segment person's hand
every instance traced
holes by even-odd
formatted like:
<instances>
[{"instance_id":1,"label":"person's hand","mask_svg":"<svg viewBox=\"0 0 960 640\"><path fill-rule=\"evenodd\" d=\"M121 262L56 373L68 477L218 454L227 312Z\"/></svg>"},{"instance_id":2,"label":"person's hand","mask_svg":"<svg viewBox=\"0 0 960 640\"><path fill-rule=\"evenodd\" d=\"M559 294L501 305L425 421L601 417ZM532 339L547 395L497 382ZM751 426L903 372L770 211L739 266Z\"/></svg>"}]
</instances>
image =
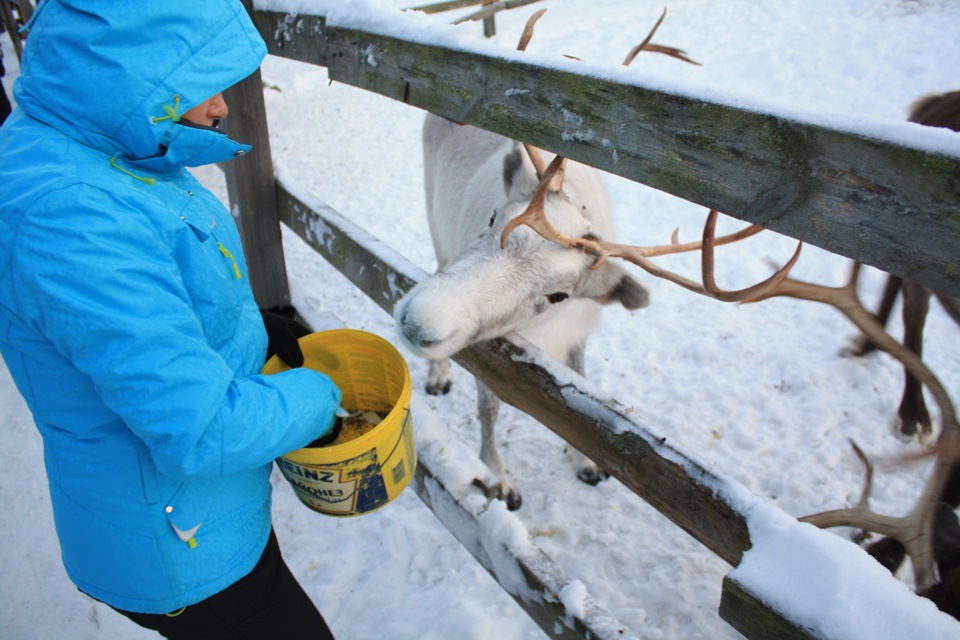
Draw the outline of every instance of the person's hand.
<instances>
[{"instance_id":1,"label":"person's hand","mask_svg":"<svg viewBox=\"0 0 960 640\"><path fill-rule=\"evenodd\" d=\"M260 310L268 337L267 360L275 354L287 365L294 368L302 366L304 361L303 355L297 340L311 333L311 330L294 319L295 310L289 306Z\"/></svg>"},{"instance_id":2,"label":"person's hand","mask_svg":"<svg viewBox=\"0 0 960 640\"><path fill-rule=\"evenodd\" d=\"M338 409L337 411L329 415L324 422L323 429L315 440L307 446L312 448L330 446L339 436L342 430L344 415L348 415L342 409Z\"/></svg>"}]
</instances>

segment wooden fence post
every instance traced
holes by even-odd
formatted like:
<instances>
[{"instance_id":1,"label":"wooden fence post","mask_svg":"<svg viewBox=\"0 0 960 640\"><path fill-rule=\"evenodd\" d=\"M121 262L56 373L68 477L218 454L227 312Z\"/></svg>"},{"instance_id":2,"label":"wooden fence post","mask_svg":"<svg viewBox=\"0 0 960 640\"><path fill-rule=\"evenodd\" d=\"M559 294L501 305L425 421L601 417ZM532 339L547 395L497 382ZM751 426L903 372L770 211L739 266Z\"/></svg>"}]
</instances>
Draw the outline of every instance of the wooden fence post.
<instances>
[{"instance_id":1,"label":"wooden fence post","mask_svg":"<svg viewBox=\"0 0 960 640\"><path fill-rule=\"evenodd\" d=\"M483 24L484 36L488 38L495 36L496 32L495 19L494 15L483 19ZM497 0L483 0L483 6L489 5Z\"/></svg>"},{"instance_id":2,"label":"wooden fence post","mask_svg":"<svg viewBox=\"0 0 960 640\"><path fill-rule=\"evenodd\" d=\"M250 156L239 158L224 165L229 201L240 231L253 292L258 305L263 309L290 305L291 299L284 258L277 202L276 187L272 162L265 106L263 99L261 74L259 69L248 77L225 92L225 98L230 108L230 115L224 123L232 139L254 146L254 150ZM252 17L253 7L252 0L243 0L243 4Z\"/></svg>"}]
</instances>

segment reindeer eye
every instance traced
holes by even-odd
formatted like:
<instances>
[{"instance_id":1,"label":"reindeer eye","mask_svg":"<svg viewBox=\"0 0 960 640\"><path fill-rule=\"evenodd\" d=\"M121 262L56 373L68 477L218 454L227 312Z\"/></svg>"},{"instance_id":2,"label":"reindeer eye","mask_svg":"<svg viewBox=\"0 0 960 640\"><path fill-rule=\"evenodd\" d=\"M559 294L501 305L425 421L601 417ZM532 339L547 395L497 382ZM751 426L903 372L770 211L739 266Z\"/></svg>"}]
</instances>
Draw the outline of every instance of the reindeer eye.
<instances>
[{"instance_id":1,"label":"reindeer eye","mask_svg":"<svg viewBox=\"0 0 960 640\"><path fill-rule=\"evenodd\" d=\"M570 296L566 293L560 292L556 292L546 296L548 300L551 304L555 304L565 300Z\"/></svg>"},{"instance_id":2,"label":"reindeer eye","mask_svg":"<svg viewBox=\"0 0 960 640\"><path fill-rule=\"evenodd\" d=\"M495 210L489 221L489 227L493 227L497 213Z\"/></svg>"}]
</instances>

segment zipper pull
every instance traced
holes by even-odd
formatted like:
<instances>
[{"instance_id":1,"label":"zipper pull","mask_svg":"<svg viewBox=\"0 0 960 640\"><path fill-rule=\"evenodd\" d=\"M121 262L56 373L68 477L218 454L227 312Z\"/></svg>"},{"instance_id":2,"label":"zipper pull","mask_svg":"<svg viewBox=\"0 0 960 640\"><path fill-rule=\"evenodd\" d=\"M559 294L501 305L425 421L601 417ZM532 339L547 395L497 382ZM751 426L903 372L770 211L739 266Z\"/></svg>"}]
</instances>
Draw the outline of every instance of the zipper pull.
<instances>
[{"instance_id":1,"label":"zipper pull","mask_svg":"<svg viewBox=\"0 0 960 640\"><path fill-rule=\"evenodd\" d=\"M230 260L231 260L234 272L236 279L241 279L242 277L239 267L234 257L218 239L217 244L219 249L222 255Z\"/></svg>"}]
</instances>

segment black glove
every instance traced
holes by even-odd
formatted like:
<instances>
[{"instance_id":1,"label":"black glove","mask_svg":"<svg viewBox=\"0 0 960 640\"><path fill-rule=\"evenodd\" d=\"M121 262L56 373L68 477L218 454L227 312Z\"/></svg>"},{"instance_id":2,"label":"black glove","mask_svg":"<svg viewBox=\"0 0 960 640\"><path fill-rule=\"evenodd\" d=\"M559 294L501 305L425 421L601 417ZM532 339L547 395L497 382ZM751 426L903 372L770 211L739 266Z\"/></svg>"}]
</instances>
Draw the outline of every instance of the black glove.
<instances>
[{"instance_id":1,"label":"black glove","mask_svg":"<svg viewBox=\"0 0 960 640\"><path fill-rule=\"evenodd\" d=\"M304 360L302 352L298 343L298 338L311 334L311 330L294 319L295 309L289 306L260 310L268 337L267 360L275 354L290 367L299 367L303 365Z\"/></svg>"}]
</instances>

